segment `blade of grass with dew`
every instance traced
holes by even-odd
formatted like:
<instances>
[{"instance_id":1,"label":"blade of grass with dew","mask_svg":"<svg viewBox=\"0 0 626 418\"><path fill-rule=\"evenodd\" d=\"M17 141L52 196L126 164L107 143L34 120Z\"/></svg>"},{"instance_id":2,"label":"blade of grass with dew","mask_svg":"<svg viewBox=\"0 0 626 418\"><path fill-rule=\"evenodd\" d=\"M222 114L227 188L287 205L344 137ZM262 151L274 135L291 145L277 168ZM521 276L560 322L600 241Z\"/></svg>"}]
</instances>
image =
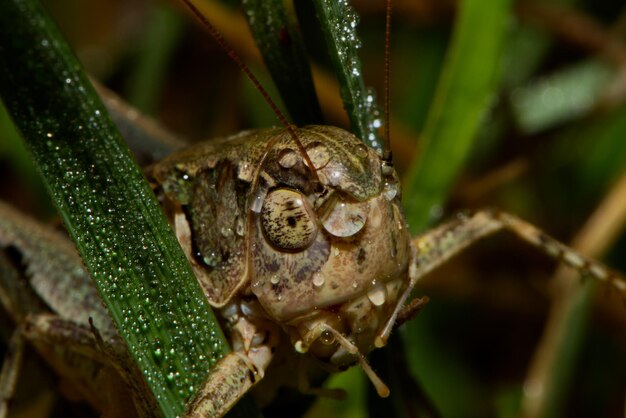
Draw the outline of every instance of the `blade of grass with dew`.
<instances>
[{"instance_id":1,"label":"blade of grass with dew","mask_svg":"<svg viewBox=\"0 0 626 418\"><path fill-rule=\"evenodd\" d=\"M111 314L118 330L127 343L130 352L151 388L164 416L176 417L184 411L186 401L205 378L209 369L228 349L228 345L189 266L150 189L123 143L70 49L37 0L8 0L0 3L0 95L26 142L49 191Z\"/></svg>"},{"instance_id":2,"label":"blade of grass with dew","mask_svg":"<svg viewBox=\"0 0 626 418\"><path fill-rule=\"evenodd\" d=\"M347 1L314 0L316 15L323 34L333 68L340 84L340 93L350 120L352 132L371 148L382 150L382 142L377 131L381 124L380 113L373 90L365 87L361 73L361 62L357 52L361 45L356 33L356 27L358 23L358 17Z\"/></svg>"},{"instance_id":3,"label":"blade of grass with dew","mask_svg":"<svg viewBox=\"0 0 626 418\"><path fill-rule=\"evenodd\" d=\"M153 7L148 25L142 40L136 49L138 53L128 80L128 102L146 114L153 114L157 108L165 74L176 45L182 34L184 20L181 15L165 4L159 3Z\"/></svg>"},{"instance_id":4,"label":"blade of grass with dew","mask_svg":"<svg viewBox=\"0 0 626 418\"><path fill-rule=\"evenodd\" d=\"M242 4L250 28L268 69L295 124L301 125L322 123L322 115L318 99L313 84L310 66L307 59L303 42L299 33L290 20L285 4L282 0L244 0Z\"/></svg>"},{"instance_id":5,"label":"blade of grass with dew","mask_svg":"<svg viewBox=\"0 0 626 418\"><path fill-rule=\"evenodd\" d=\"M403 197L408 221L412 232L422 231L440 210L450 188L461 168L480 125L481 119L488 110L489 101L498 85L499 71L510 10L510 0L499 0L488 2L477 0L466 0L461 2L454 30L452 42L438 86L434 101L429 112L418 158L406 174Z\"/></svg>"}]
</instances>

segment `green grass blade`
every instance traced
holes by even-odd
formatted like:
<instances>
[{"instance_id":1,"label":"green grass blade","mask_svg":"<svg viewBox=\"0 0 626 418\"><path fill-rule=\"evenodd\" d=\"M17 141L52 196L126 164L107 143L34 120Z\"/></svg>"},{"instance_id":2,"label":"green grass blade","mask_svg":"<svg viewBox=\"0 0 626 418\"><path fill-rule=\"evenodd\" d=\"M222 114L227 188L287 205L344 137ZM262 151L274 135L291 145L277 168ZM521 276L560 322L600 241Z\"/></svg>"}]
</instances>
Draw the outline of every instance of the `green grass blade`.
<instances>
[{"instance_id":1,"label":"green grass blade","mask_svg":"<svg viewBox=\"0 0 626 418\"><path fill-rule=\"evenodd\" d=\"M473 141L479 129L481 118L487 110L490 99L498 85L499 70L510 9L510 0L499 0L487 2L480 0L465 0L460 3L451 43L445 59L443 72L438 83L433 102L426 120L419 157L406 174L403 196L407 219L413 233L426 228L443 203L464 162ZM437 346L430 347L427 328L431 315L436 315L436 305L428 307L419 319L408 324L405 340L411 349L406 352L411 370L416 376L423 376L424 391L444 416L484 416L485 411L477 408L486 397L484 388L474 374L459 361L453 362L454 358ZM448 402L452 393L456 402Z\"/></svg>"},{"instance_id":2,"label":"green grass blade","mask_svg":"<svg viewBox=\"0 0 626 418\"><path fill-rule=\"evenodd\" d=\"M38 2L34 0L8 0L0 3L0 95L26 142L51 195L122 336L153 392L164 415L170 417L181 415L186 401L206 376L211 365L228 350L227 344L171 230L158 206L155 198L69 48Z\"/></svg>"},{"instance_id":3,"label":"green grass blade","mask_svg":"<svg viewBox=\"0 0 626 418\"><path fill-rule=\"evenodd\" d=\"M584 286L578 289L567 304L565 318L563 322L563 327L560 331L554 361L550 366L550 372L545 383L543 402L540 406L537 416L544 418L555 417L567 417L567 397L572 388L576 373L576 368L580 363L586 337L589 331L589 322L597 287L594 282L587 282Z\"/></svg>"},{"instance_id":4,"label":"green grass blade","mask_svg":"<svg viewBox=\"0 0 626 418\"><path fill-rule=\"evenodd\" d=\"M374 149L382 149L382 142L377 131L381 123L380 112L377 105L375 94L372 90L365 87L361 73L361 62L357 52L360 47L360 41L356 33L358 17L348 3L328 0L313 0L318 21L323 33L329 56L340 85L340 91L344 106L349 117L353 133Z\"/></svg>"},{"instance_id":5,"label":"green grass blade","mask_svg":"<svg viewBox=\"0 0 626 418\"><path fill-rule=\"evenodd\" d=\"M460 4L451 47L447 56L443 74L440 79L434 101L429 113L422 139L420 155L405 177L404 200L408 221L413 232L423 230L444 202L451 186L462 167L467 154L498 83L500 65L510 8L510 0L496 0L488 2L477 0L465 0Z\"/></svg>"},{"instance_id":6,"label":"green grass blade","mask_svg":"<svg viewBox=\"0 0 626 418\"><path fill-rule=\"evenodd\" d=\"M322 114L313 83L310 67L308 63L303 42L299 33L290 20L283 0L247 0L242 2L246 18L269 71L293 120L297 125L316 124L322 124Z\"/></svg>"},{"instance_id":7,"label":"green grass blade","mask_svg":"<svg viewBox=\"0 0 626 418\"><path fill-rule=\"evenodd\" d=\"M165 76L177 43L181 36L184 25L184 20L181 15L166 4L158 4L153 8L151 18L138 50L138 55L135 60L133 70L129 77L128 88L128 102L146 114L154 114L158 107L159 101L164 83Z\"/></svg>"}]
</instances>

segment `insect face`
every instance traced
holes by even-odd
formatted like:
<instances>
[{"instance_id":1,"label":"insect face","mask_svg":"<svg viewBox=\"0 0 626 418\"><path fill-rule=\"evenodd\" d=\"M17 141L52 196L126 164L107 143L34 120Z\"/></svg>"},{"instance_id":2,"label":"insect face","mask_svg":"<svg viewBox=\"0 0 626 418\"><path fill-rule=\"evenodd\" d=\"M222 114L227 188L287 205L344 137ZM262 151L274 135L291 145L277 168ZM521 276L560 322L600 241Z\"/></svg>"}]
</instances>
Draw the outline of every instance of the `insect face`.
<instances>
[{"instance_id":1,"label":"insect face","mask_svg":"<svg viewBox=\"0 0 626 418\"><path fill-rule=\"evenodd\" d=\"M225 320L234 324L246 309L230 308L251 303L262 306L257 316L278 324L298 352L310 354L335 368L359 361L367 368L362 356L376 346L383 345L410 286L408 273L411 256L410 238L400 204L397 175L374 150L367 147L352 134L338 128L323 126L309 126L295 130L316 172L311 169L284 128L245 133L212 145L202 144L173 156L156 165L152 173L156 183L161 185L164 203L175 212L175 228L209 300L214 307L221 308Z\"/></svg>"},{"instance_id":2,"label":"insect face","mask_svg":"<svg viewBox=\"0 0 626 418\"><path fill-rule=\"evenodd\" d=\"M253 215L252 270L251 289L268 314L276 321L282 323L298 351L310 353L334 365L345 365L355 361L354 349L367 354L374 346L374 341L394 312L398 298L407 285L410 241L397 194L397 179L394 170L383 170L382 160L374 151L366 147L354 136L337 128L315 126L300 129L300 135L319 177L324 190L320 193L298 189L299 176L293 177L288 171L303 163L290 142L276 146L270 152L263 166L259 188L253 195L263 194L263 203L258 213Z\"/></svg>"}]
</instances>

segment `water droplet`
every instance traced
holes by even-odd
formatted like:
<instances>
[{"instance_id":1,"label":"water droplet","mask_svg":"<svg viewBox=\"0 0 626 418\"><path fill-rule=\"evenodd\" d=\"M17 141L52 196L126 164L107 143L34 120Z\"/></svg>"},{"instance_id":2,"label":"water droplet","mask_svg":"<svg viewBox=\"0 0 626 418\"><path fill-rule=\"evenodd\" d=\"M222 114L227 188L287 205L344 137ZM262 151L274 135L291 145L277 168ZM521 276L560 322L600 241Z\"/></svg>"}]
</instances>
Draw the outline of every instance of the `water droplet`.
<instances>
[{"instance_id":1,"label":"water droplet","mask_svg":"<svg viewBox=\"0 0 626 418\"><path fill-rule=\"evenodd\" d=\"M319 142L313 142L306 147L306 150L309 157L315 168L316 169L320 169L327 165L330 159L330 154L327 147L323 144Z\"/></svg>"},{"instance_id":2,"label":"water droplet","mask_svg":"<svg viewBox=\"0 0 626 418\"><path fill-rule=\"evenodd\" d=\"M357 281L353 281L352 286L354 289L357 289L358 285L358 282Z\"/></svg>"},{"instance_id":3,"label":"water droplet","mask_svg":"<svg viewBox=\"0 0 626 418\"><path fill-rule=\"evenodd\" d=\"M366 145L362 144L358 144L356 147L356 155L361 158L366 158L368 155L368 149Z\"/></svg>"},{"instance_id":4,"label":"water droplet","mask_svg":"<svg viewBox=\"0 0 626 418\"><path fill-rule=\"evenodd\" d=\"M396 182L390 181L386 181L384 185L383 194L385 198L389 201L393 200L397 195L398 193L398 185Z\"/></svg>"},{"instance_id":5,"label":"water droplet","mask_svg":"<svg viewBox=\"0 0 626 418\"><path fill-rule=\"evenodd\" d=\"M279 164L284 168L290 168L294 166L299 160L299 154L295 151L291 149L287 148L281 151L279 157Z\"/></svg>"},{"instance_id":6,"label":"water droplet","mask_svg":"<svg viewBox=\"0 0 626 418\"><path fill-rule=\"evenodd\" d=\"M385 303L386 295L386 291L384 285L379 285L368 291L367 296L371 303L376 306L381 306Z\"/></svg>"},{"instance_id":7,"label":"water droplet","mask_svg":"<svg viewBox=\"0 0 626 418\"><path fill-rule=\"evenodd\" d=\"M436 220L440 219L443 214L443 207L440 205L434 205L430 208L429 213L430 217L432 221L436 221Z\"/></svg>"},{"instance_id":8,"label":"water droplet","mask_svg":"<svg viewBox=\"0 0 626 418\"><path fill-rule=\"evenodd\" d=\"M237 217L236 224L236 234L239 236L244 236L245 231L245 227L244 220L242 217Z\"/></svg>"},{"instance_id":9,"label":"water droplet","mask_svg":"<svg viewBox=\"0 0 626 418\"><path fill-rule=\"evenodd\" d=\"M203 256L203 260L206 265L210 267L215 267L221 261L219 255L215 251L211 251L211 252Z\"/></svg>"},{"instance_id":10,"label":"water droplet","mask_svg":"<svg viewBox=\"0 0 626 418\"><path fill-rule=\"evenodd\" d=\"M322 220L322 223L327 232L337 237L347 237L352 236L359 232L365 225L369 208L368 203L338 201Z\"/></svg>"},{"instance_id":11,"label":"water droplet","mask_svg":"<svg viewBox=\"0 0 626 418\"><path fill-rule=\"evenodd\" d=\"M323 344L328 345L334 343L335 339L333 335L330 331L326 330L325 330L321 332L319 339Z\"/></svg>"},{"instance_id":12,"label":"water droplet","mask_svg":"<svg viewBox=\"0 0 626 418\"><path fill-rule=\"evenodd\" d=\"M261 189L257 191L255 196L253 197L251 202L249 206L250 210L251 210L256 213L260 213L261 211L263 206L263 202L266 194L266 190L261 190Z\"/></svg>"},{"instance_id":13,"label":"water droplet","mask_svg":"<svg viewBox=\"0 0 626 418\"><path fill-rule=\"evenodd\" d=\"M270 282L275 285L279 283L280 279L279 278L277 275L275 275L271 277Z\"/></svg>"},{"instance_id":14,"label":"water droplet","mask_svg":"<svg viewBox=\"0 0 626 418\"><path fill-rule=\"evenodd\" d=\"M324 285L325 279L324 275L320 272L315 272L312 278L313 285L318 288Z\"/></svg>"}]
</instances>

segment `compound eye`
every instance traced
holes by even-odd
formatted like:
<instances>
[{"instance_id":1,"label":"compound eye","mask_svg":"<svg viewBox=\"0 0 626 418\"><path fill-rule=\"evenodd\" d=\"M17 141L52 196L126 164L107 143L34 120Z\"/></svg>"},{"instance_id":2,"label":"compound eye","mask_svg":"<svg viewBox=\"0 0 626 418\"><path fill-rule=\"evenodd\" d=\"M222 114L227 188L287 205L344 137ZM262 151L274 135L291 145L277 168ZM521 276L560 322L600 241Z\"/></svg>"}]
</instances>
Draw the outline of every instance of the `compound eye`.
<instances>
[{"instance_id":1,"label":"compound eye","mask_svg":"<svg viewBox=\"0 0 626 418\"><path fill-rule=\"evenodd\" d=\"M303 195L291 189L276 189L268 193L264 201L261 213L261 224L265 235L272 245L280 250L295 251L307 248L314 240L318 231L314 213L309 203Z\"/></svg>"}]
</instances>

